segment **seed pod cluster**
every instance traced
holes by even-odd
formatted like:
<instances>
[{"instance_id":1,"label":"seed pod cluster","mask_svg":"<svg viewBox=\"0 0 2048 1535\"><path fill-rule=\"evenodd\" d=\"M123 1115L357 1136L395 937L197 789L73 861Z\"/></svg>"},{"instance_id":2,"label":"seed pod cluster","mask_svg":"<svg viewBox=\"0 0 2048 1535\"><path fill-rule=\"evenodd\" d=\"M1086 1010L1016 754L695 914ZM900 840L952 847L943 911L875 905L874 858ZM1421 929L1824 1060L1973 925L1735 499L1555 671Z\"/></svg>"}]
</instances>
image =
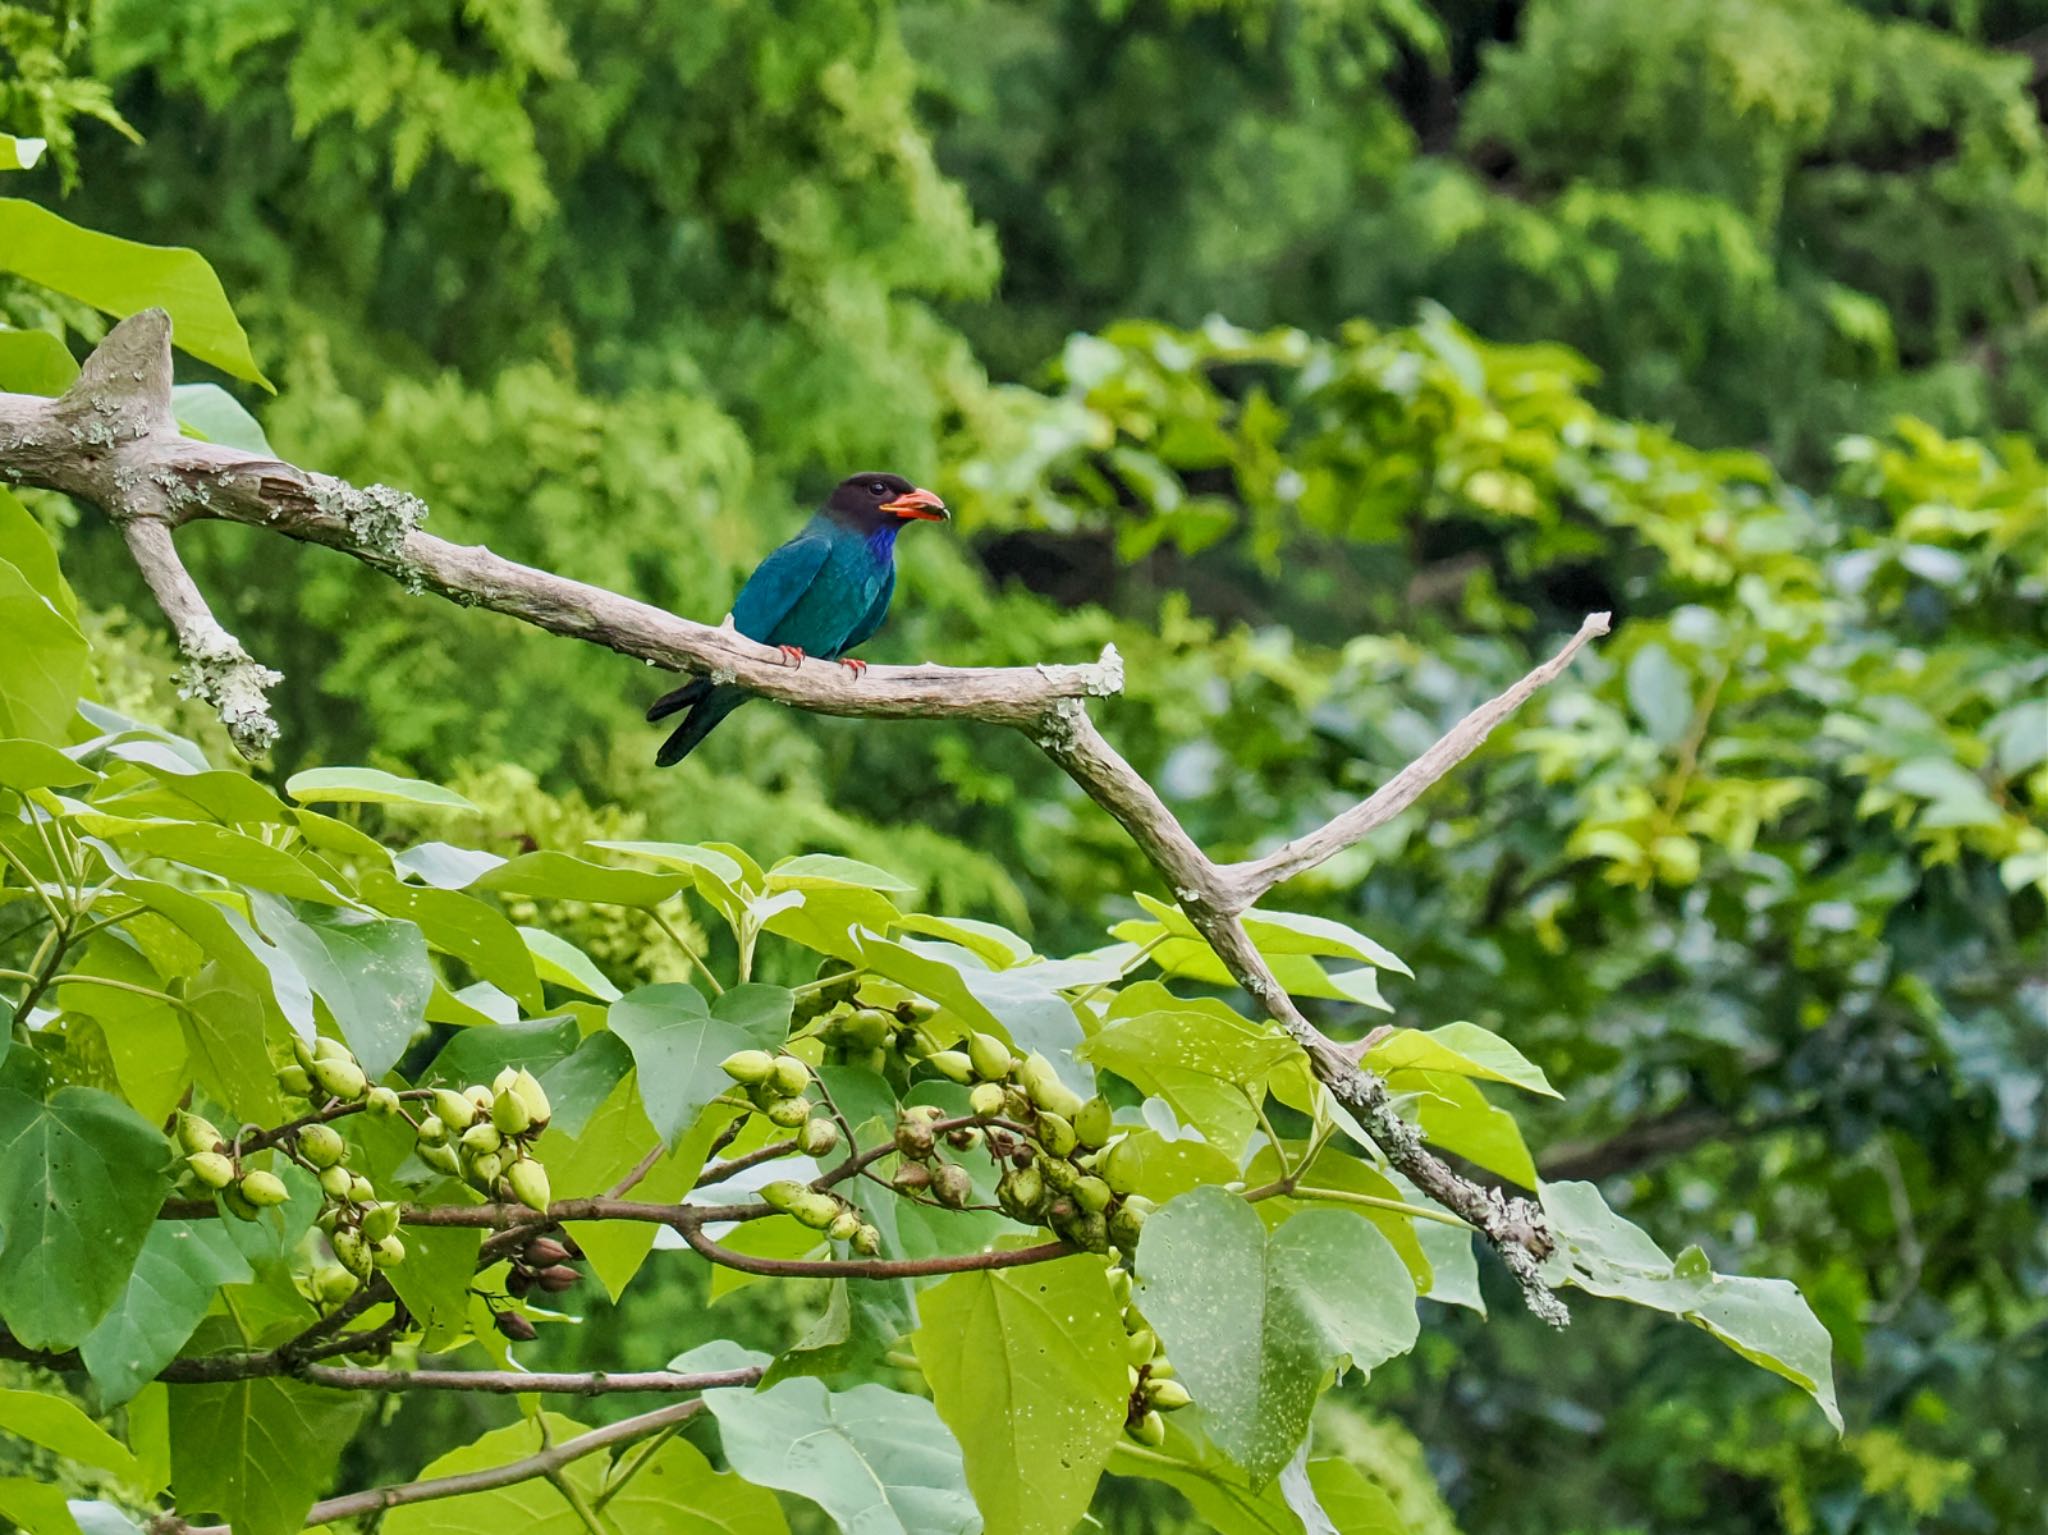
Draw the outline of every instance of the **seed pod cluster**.
<instances>
[{"instance_id":1,"label":"seed pod cluster","mask_svg":"<svg viewBox=\"0 0 2048 1535\"><path fill-rule=\"evenodd\" d=\"M546 1212L552 1199L546 1170L531 1148L546 1128L553 1110L544 1089L525 1067L504 1066L489 1085L473 1084L463 1088L436 1087L424 1096L431 1111L415 1122L416 1155L431 1168L461 1178L488 1197L520 1203L538 1212Z\"/></svg>"},{"instance_id":2,"label":"seed pod cluster","mask_svg":"<svg viewBox=\"0 0 2048 1535\"><path fill-rule=\"evenodd\" d=\"M1190 1405L1191 1395L1180 1382L1159 1341L1131 1303L1131 1275L1126 1268L1115 1267L1109 1270L1109 1283L1126 1332L1124 1351L1129 1387L1125 1426L1126 1433L1139 1443L1155 1449L1165 1441L1166 1425L1162 1414Z\"/></svg>"},{"instance_id":3,"label":"seed pod cluster","mask_svg":"<svg viewBox=\"0 0 2048 1535\"><path fill-rule=\"evenodd\" d=\"M573 1239L564 1234L560 1237L539 1236L530 1241L513 1256L506 1280L506 1291L517 1298L536 1290L549 1294L560 1294L581 1281L581 1272L572 1265L583 1258L583 1253Z\"/></svg>"},{"instance_id":4,"label":"seed pod cluster","mask_svg":"<svg viewBox=\"0 0 2048 1535\"><path fill-rule=\"evenodd\" d=\"M1038 1052L1019 1058L1006 1043L987 1033L970 1033L961 1051L971 1080L970 1107L977 1116L1006 1122L986 1128L989 1151L1005 1169L997 1188L998 1203L1014 1220L1047 1225L1072 1245L1092 1252L1134 1251L1152 1203L1132 1190L1127 1155L1122 1178L1111 1169L1123 1144L1109 1145L1116 1132L1109 1103L1100 1097L1084 1100L1061 1080L1050 1061Z\"/></svg>"},{"instance_id":5,"label":"seed pod cluster","mask_svg":"<svg viewBox=\"0 0 2048 1535\"><path fill-rule=\"evenodd\" d=\"M768 1183L758 1191L762 1200L772 1208L790 1215L806 1227L823 1233L833 1240L848 1242L856 1253L872 1257L880 1252L880 1234L878 1229L864 1220L856 1208L835 1194L817 1190L796 1180L784 1179Z\"/></svg>"}]
</instances>

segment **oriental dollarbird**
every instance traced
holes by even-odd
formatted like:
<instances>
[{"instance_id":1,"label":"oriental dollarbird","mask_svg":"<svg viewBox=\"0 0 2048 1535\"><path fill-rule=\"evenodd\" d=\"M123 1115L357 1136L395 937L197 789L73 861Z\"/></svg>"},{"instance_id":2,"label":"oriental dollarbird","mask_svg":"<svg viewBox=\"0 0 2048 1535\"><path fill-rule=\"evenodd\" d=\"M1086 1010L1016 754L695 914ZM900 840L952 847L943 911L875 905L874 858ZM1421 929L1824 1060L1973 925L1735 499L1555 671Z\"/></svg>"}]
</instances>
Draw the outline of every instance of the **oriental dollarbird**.
<instances>
[{"instance_id":1,"label":"oriental dollarbird","mask_svg":"<svg viewBox=\"0 0 2048 1535\"><path fill-rule=\"evenodd\" d=\"M895 584L894 550L897 534L908 520L944 520L950 515L939 497L894 474L867 473L845 479L800 532L767 557L746 582L732 606L732 624L740 634L780 649L791 666L809 657L837 661L859 674L867 664L845 655L877 632L889 608ZM656 756L657 766L671 766L689 754L724 717L753 695L743 687L699 677L659 698L646 713L652 723L685 709L689 711Z\"/></svg>"}]
</instances>

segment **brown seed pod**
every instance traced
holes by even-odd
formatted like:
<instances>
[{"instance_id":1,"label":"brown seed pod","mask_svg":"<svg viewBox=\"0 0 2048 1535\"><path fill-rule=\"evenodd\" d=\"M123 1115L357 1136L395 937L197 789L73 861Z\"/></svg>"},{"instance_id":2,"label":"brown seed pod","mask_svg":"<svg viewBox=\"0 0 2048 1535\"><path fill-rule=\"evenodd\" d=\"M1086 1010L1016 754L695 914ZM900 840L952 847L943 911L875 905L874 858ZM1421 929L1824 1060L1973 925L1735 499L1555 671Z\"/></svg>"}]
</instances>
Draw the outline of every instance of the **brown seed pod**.
<instances>
[{"instance_id":1,"label":"brown seed pod","mask_svg":"<svg viewBox=\"0 0 2048 1535\"><path fill-rule=\"evenodd\" d=\"M526 1245L523 1255L525 1262L537 1268L546 1267L563 1262L572 1256L570 1249L564 1243L548 1237L538 1237Z\"/></svg>"},{"instance_id":2,"label":"brown seed pod","mask_svg":"<svg viewBox=\"0 0 2048 1535\"><path fill-rule=\"evenodd\" d=\"M495 1315L494 1322L497 1329L507 1339L517 1342L533 1341L538 1335L533 1323L520 1313L512 1311L502 1311Z\"/></svg>"},{"instance_id":3,"label":"brown seed pod","mask_svg":"<svg viewBox=\"0 0 2048 1535\"><path fill-rule=\"evenodd\" d=\"M541 1270L536 1277L536 1281L541 1288L550 1293L560 1293L579 1283L582 1276L578 1270L564 1263Z\"/></svg>"},{"instance_id":4,"label":"brown seed pod","mask_svg":"<svg viewBox=\"0 0 2048 1535\"><path fill-rule=\"evenodd\" d=\"M516 1297L525 1295L533 1286L535 1277L531 1270L520 1267L514 1267L509 1272L506 1279L506 1288L508 1293Z\"/></svg>"}]
</instances>

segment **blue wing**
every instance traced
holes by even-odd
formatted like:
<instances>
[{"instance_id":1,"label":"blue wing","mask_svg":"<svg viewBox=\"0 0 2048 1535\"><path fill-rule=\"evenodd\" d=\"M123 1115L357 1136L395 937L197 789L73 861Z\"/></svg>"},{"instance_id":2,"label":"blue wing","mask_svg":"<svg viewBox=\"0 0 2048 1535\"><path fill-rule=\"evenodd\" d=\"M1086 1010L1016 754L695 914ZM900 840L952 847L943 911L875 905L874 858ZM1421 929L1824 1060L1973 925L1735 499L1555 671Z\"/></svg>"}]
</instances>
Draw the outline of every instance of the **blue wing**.
<instances>
[{"instance_id":1,"label":"blue wing","mask_svg":"<svg viewBox=\"0 0 2048 1535\"><path fill-rule=\"evenodd\" d=\"M813 582L831 551L831 541L825 536L807 533L794 538L771 553L753 572L734 601L732 615L737 632L762 643L774 643L774 633Z\"/></svg>"},{"instance_id":2,"label":"blue wing","mask_svg":"<svg viewBox=\"0 0 2048 1535\"><path fill-rule=\"evenodd\" d=\"M891 603L896 576L893 562L887 569L881 584L869 608L854 627L850 635L840 648L842 653L856 648L877 632L884 620Z\"/></svg>"}]
</instances>

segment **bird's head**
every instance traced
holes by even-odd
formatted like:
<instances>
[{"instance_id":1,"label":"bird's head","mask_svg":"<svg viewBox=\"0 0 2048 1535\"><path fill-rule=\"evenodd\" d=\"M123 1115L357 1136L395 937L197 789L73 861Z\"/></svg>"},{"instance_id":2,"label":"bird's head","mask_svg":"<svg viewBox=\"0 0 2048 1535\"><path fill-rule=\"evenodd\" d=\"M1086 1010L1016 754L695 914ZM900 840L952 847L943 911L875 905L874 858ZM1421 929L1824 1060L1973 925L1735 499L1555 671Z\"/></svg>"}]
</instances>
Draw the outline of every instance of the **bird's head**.
<instances>
[{"instance_id":1,"label":"bird's head","mask_svg":"<svg viewBox=\"0 0 2048 1535\"><path fill-rule=\"evenodd\" d=\"M947 520L950 514L939 496L899 476L886 473L862 473L840 482L826 502L825 511L839 521L866 530L899 525L910 520Z\"/></svg>"}]
</instances>

